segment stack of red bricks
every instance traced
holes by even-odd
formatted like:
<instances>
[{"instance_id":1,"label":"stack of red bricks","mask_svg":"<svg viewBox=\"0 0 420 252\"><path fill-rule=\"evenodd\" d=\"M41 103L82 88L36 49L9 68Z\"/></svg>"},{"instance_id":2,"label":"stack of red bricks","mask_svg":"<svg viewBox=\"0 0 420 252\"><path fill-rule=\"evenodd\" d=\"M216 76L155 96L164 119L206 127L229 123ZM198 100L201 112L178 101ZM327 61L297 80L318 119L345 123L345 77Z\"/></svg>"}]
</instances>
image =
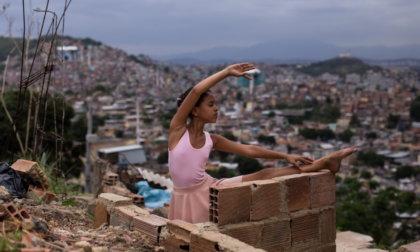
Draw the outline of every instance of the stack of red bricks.
<instances>
[{"instance_id":1,"label":"stack of red bricks","mask_svg":"<svg viewBox=\"0 0 420 252\"><path fill-rule=\"evenodd\" d=\"M249 252L261 252L264 250L256 249L238 240L230 237L219 232L207 231L195 225L181 221L171 221L150 213L132 204L132 199L113 194L102 193L98 198L95 214L95 227L98 228L104 223L108 223L113 226L121 226L131 231L136 231L143 235L147 236L149 241L147 244L164 246L168 251L193 251L200 252L204 251ZM183 236L179 237L177 231L181 232Z\"/></svg>"},{"instance_id":2,"label":"stack of red bricks","mask_svg":"<svg viewBox=\"0 0 420 252\"><path fill-rule=\"evenodd\" d=\"M169 221L149 213L131 204L131 199L126 198L115 201L110 195L101 194L98 200L95 216L95 225L99 226L104 222L124 226L128 229L147 235L152 244L163 246L168 251L180 252L185 251L227 251L232 252L255 251L308 251L331 252L336 251L335 209L333 205L335 201L335 175L327 171L317 172L279 177L269 180L257 181L210 187L210 205L209 216L210 222L195 224L188 223L178 220ZM118 203L108 203L114 201Z\"/></svg>"},{"instance_id":3,"label":"stack of red bricks","mask_svg":"<svg viewBox=\"0 0 420 252\"><path fill-rule=\"evenodd\" d=\"M103 223L108 223L113 226L122 226L131 231L137 231L149 238L149 244L158 245L159 241L158 239L162 227L166 225L167 220L159 216L153 215L137 206L133 205L132 199L109 193L103 193L99 195L95 212L95 220L94 227L100 227Z\"/></svg>"},{"instance_id":4,"label":"stack of red bricks","mask_svg":"<svg viewBox=\"0 0 420 252\"><path fill-rule=\"evenodd\" d=\"M220 186L215 186L210 189L210 206L209 218L218 231L242 241L254 247L270 251L298 250L307 251L336 251L335 209L333 205L335 201L335 175L327 171L318 172L280 177L269 180L257 181Z\"/></svg>"},{"instance_id":5,"label":"stack of red bricks","mask_svg":"<svg viewBox=\"0 0 420 252\"><path fill-rule=\"evenodd\" d=\"M110 172L107 172L103 177L102 184L104 193L110 193L115 194L126 197L132 198L135 205L142 206L144 205L145 201L143 196L131 193L131 191L126 188L119 180L119 178L118 174Z\"/></svg>"}]
</instances>

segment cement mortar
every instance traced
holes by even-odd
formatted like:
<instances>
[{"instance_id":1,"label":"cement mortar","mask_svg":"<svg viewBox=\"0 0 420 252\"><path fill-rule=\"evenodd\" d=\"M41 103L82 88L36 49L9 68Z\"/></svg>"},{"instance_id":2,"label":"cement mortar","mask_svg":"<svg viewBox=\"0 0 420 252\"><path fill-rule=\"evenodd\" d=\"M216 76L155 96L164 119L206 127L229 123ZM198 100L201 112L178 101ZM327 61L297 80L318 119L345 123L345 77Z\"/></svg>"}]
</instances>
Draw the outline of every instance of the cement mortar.
<instances>
[{"instance_id":1,"label":"cement mortar","mask_svg":"<svg viewBox=\"0 0 420 252\"><path fill-rule=\"evenodd\" d=\"M320 212L320 208L315 208L317 209L306 209L291 213L290 214L290 215L292 219L295 218L301 217L309 214L319 214Z\"/></svg>"}]
</instances>

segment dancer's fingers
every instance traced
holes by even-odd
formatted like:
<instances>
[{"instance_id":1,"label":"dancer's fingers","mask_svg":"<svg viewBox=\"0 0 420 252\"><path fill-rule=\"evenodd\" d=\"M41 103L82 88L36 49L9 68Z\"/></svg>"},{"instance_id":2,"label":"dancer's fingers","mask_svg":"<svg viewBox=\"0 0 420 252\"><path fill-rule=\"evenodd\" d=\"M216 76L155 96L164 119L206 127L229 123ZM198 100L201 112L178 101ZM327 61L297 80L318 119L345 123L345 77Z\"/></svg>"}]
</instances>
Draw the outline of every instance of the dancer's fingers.
<instances>
[{"instance_id":1,"label":"dancer's fingers","mask_svg":"<svg viewBox=\"0 0 420 252\"><path fill-rule=\"evenodd\" d=\"M305 157L302 158L298 160L306 164L310 164L313 162Z\"/></svg>"},{"instance_id":2,"label":"dancer's fingers","mask_svg":"<svg viewBox=\"0 0 420 252\"><path fill-rule=\"evenodd\" d=\"M296 161L293 160L291 163L293 166L299 169L301 169L299 165L298 165Z\"/></svg>"},{"instance_id":3,"label":"dancer's fingers","mask_svg":"<svg viewBox=\"0 0 420 252\"><path fill-rule=\"evenodd\" d=\"M250 78L245 72L242 76L243 77L249 79L247 80L252 80L251 76Z\"/></svg>"}]
</instances>

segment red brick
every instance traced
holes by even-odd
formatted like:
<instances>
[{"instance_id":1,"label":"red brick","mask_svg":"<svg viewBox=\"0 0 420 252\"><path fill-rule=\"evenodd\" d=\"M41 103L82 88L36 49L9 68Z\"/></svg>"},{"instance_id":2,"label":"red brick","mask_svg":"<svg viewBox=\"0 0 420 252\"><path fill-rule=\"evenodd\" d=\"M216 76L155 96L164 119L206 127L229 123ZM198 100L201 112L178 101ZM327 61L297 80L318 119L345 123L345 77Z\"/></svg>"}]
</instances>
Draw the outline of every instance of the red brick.
<instances>
[{"instance_id":1,"label":"red brick","mask_svg":"<svg viewBox=\"0 0 420 252\"><path fill-rule=\"evenodd\" d=\"M0 207L0 212L2 213L2 217L1 215L0 218L1 221L10 219L11 218L18 213L18 210L15 205L11 202L8 203Z\"/></svg>"},{"instance_id":2,"label":"red brick","mask_svg":"<svg viewBox=\"0 0 420 252\"><path fill-rule=\"evenodd\" d=\"M39 188L30 185L28 189L28 191L26 195L27 198L35 200L39 198L40 200L41 198L43 202L47 204L49 204L53 201L54 201L58 202L59 198L53 193L49 191L45 191Z\"/></svg>"},{"instance_id":3,"label":"red brick","mask_svg":"<svg viewBox=\"0 0 420 252\"><path fill-rule=\"evenodd\" d=\"M233 252L263 252L263 250L255 248L238 240L226 235L219 233L211 231L205 231L197 229L191 233L191 237L190 252L216 252L220 251Z\"/></svg>"},{"instance_id":4,"label":"red brick","mask_svg":"<svg viewBox=\"0 0 420 252\"><path fill-rule=\"evenodd\" d=\"M264 221L264 225L261 234L260 243L258 247L265 250L269 252L273 251L284 251L290 248L291 242L291 236L290 219L281 219L279 220L268 220Z\"/></svg>"},{"instance_id":5,"label":"red brick","mask_svg":"<svg viewBox=\"0 0 420 252\"><path fill-rule=\"evenodd\" d=\"M331 208L321 209L320 212L320 244L322 245L332 243L334 243L336 239L336 212L334 207L329 207Z\"/></svg>"},{"instance_id":6,"label":"red brick","mask_svg":"<svg viewBox=\"0 0 420 252\"><path fill-rule=\"evenodd\" d=\"M218 243L219 240L221 240L221 234L213 232L208 232L204 231L201 235L193 232L191 235L191 237L190 252L213 252L220 251Z\"/></svg>"},{"instance_id":7,"label":"red brick","mask_svg":"<svg viewBox=\"0 0 420 252\"><path fill-rule=\"evenodd\" d=\"M297 177L286 178L285 182L287 187L287 193L288 211L291 211L290 212L299 210L304 209L309 207L309 177L306 175L301 175Z\"/></svg>"},{"instance_id":8,"label":"red brick","mask_svg":"<svg viewBox=\"0 0 420 252\"><path fill-rule=\"evenodd\" d=\"M167 238L160 244L159 245L164 247L165 249L165 251L174 252L181 252L190 251L190 243L185 241L184 239L180 239L180 238L174 235L171 236Z\"/></svg>"},{"instance_id":9,"label":"red brick","mask_svg":"<svg viewBox=\"0 0 420 252\"><path fill-rule=\"evenodd\" d=\"M291 244L294 249L306 249L313 248L319 246L319 239L320 233L319 235L320 230L319 225L319 212L314 210L312 211L301 211L297 213L290 215L292 216L291 227Z\"/></svg>"},{"instance_id":10,"label":"red brick","mask_svg":"<svg viewBox=\"0 0 420 252\"><path fill-rule=\"evenodd\" d=\"M144 197L136 194L129 194L128 197L133 199L133 204L138 205L144 205L145 201L144 202Z\"/></svg>"},{"instance_id":11,"label":"red brick","mask_svg":"<svg viewBox=\"0 0 420 252\"><path fill-rule=\"evenodd\" d=\"M30 161L22 159L18 159L16 162L11 165L11 169L12 168L17 171L22 178L29 178L33 179L37 181L42 185L43 189L47 189L50 185L50 180L39 166L37 162Z\"/></svg>"},{"instance_id":12,"label":"red brick","mask_svg":"<svg viewBox=\"0 0 420 252\"><path fill-rule=\"evenodd\" d=\"M167 227L170 232L174 235L181 239L185 240L188 244L190 241L190 233L198 228L196 225L180 220L172 220L167 222Z\"/></svg>"},{"instance_id":13,"label":"red brick","mask_svg":"<svg viewBox=\"0 0 420 252\"><path fill-rule=\"evenodd\" d=\"M213 209L214 207L214 213L213 218L213 222L217 223L219 226L231 223L235 223L250 220L251 202L251 190L250 185L238 184L228 184L230 185L216 186L210 188L210 202Z\"/></svg>"},{"instance_id":14,"label":"red brick","mask_svg":"<svg viewBox=\"0 0 420 252\"><path fill-rule=\"evenodd\" d=\"M110 216L108 213L106 205L104 205L101 203L97 202L95 212L95 216L94 227L97 228L101 226L102 224L106 223L110 223Z\"/></svg>"},{"instance_id":15,"label":"red brick","mask_svg":"<svg viewBox=\"0 0 420 252\"><path fill-rule=\"evenodd\" d=\"M320 247L320 252L336 252L336 244L334 243L330 243L332 244L327 244Z\"/></svg>"},{"instance_id":16,"label":"red brick","mask_svg":"<svg viewBox=\"0 0 420 252\"><path fill-rule=\"evenodd\" d=\"M236 224L231 224L225 225L223 228L227 231L223 233L254 247L258 247L260 234L262 230L263 226L262 222L255 223L257 222L246 222L242 223Z\"/></svg>"},{"instance_id":17,"label":"red brick","mask_svg":"<svg viewBox=\"0 0 420 252\"><path fill-rule=\"evenodd\" d=\"M166 224L167 220L161 217L154 215L146 215L144 216L137 216L133 218L132 227L132 231L137 231L145 235L149 238L149 244L158 245L159 243L159 235L161 231L162 227L166 226Z\"/></svg>"},{"instance_id":18,"label":"red brick","mask_svg":"<svg viewBox=\"0 0 420 252\"><path fill-rule=\"evenodd\" d=\"M279 205L280 205L279 186L278 182L269 180L263 181L255 181L251 186L251 213L250 220L260 220L269 218L278 215Z\"/></svg>"},{"instance_id":19,"label":"red brick","mask_svg":"<svg viewBox=\"0 0 420 252\"><path fill-rule=\"evenodd\" d=\"M115 207L124 206L131 206L132 204L132 199L118 195L110 193L101 193L98 197L97 202L102 204L103 205L107 206L107 212L109 213L113 212L113 211Z\"/></svg>"},{"instance_id":20,"label":"red brick","mask_svg":"<svg viewBox=\"0 0 420 252\"><path fill-rule=\"evenodd\" d=\"M136 206L132 205L130 206L115 207L113 212L110 215L110 225L115 226L122 226L126 228L128 230L132 230L131 224L132 224L133 219L135 216L144 215L148 215L150 214L146 211Z\"/></svg>"},{"instance_id":21,"label":"red brick","mask_svg":"<svg viewBox=\"0 0 420 252\"><path fill-rule=\"evenodd\" d=\"M310 180L310 204L311 208L316 208L324 206L333 205L335 202L335 175L329 171L323 171L319 172L313 173L308 173Z\"/></svg>"}]
</instances>

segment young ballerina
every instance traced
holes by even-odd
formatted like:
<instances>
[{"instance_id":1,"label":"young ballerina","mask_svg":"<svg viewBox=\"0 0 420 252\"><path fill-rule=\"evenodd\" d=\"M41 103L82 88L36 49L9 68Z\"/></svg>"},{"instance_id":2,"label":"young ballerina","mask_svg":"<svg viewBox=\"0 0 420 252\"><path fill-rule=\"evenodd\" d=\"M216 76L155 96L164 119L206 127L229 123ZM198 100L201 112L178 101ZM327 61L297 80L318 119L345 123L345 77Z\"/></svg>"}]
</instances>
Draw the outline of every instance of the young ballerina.
<instances>
[{"instance_id":1,"label":"young ballerina","mask_svg":"<svg viewBox=\"0 0 420 252\"><path fill-rule=\"evenodd\" d=\"M218 108L213 94L209 89L225 78L230 76L250 78L245 72L255 68L252 64L243 63L233 65L207 78L188 90L179 97L177 103L179 108L170 124L170 133L168 146L169 150L169 169L174 185L168 216L170 220L178 219L193 223L208 222L209 200L209 186L237 183L249 181L269 179L280 176L317 171L323 169L328 169L335 174L340 168L341 159L357 151L355 148L349 148L338 151L326 157L314 161L308 157L296 155L290 155L269 150L257 146L238 144L216 134L211 134L203 131L204 125L208 123L216 123L218 115ZM256 173L220 180L210 177L205 171L205 166L212 149L223 151L253 158L278 159L284 159L292 165L288 167L264 169ZM186 124L189 117L191 122Z\"/></svg>"}]
</instances>

